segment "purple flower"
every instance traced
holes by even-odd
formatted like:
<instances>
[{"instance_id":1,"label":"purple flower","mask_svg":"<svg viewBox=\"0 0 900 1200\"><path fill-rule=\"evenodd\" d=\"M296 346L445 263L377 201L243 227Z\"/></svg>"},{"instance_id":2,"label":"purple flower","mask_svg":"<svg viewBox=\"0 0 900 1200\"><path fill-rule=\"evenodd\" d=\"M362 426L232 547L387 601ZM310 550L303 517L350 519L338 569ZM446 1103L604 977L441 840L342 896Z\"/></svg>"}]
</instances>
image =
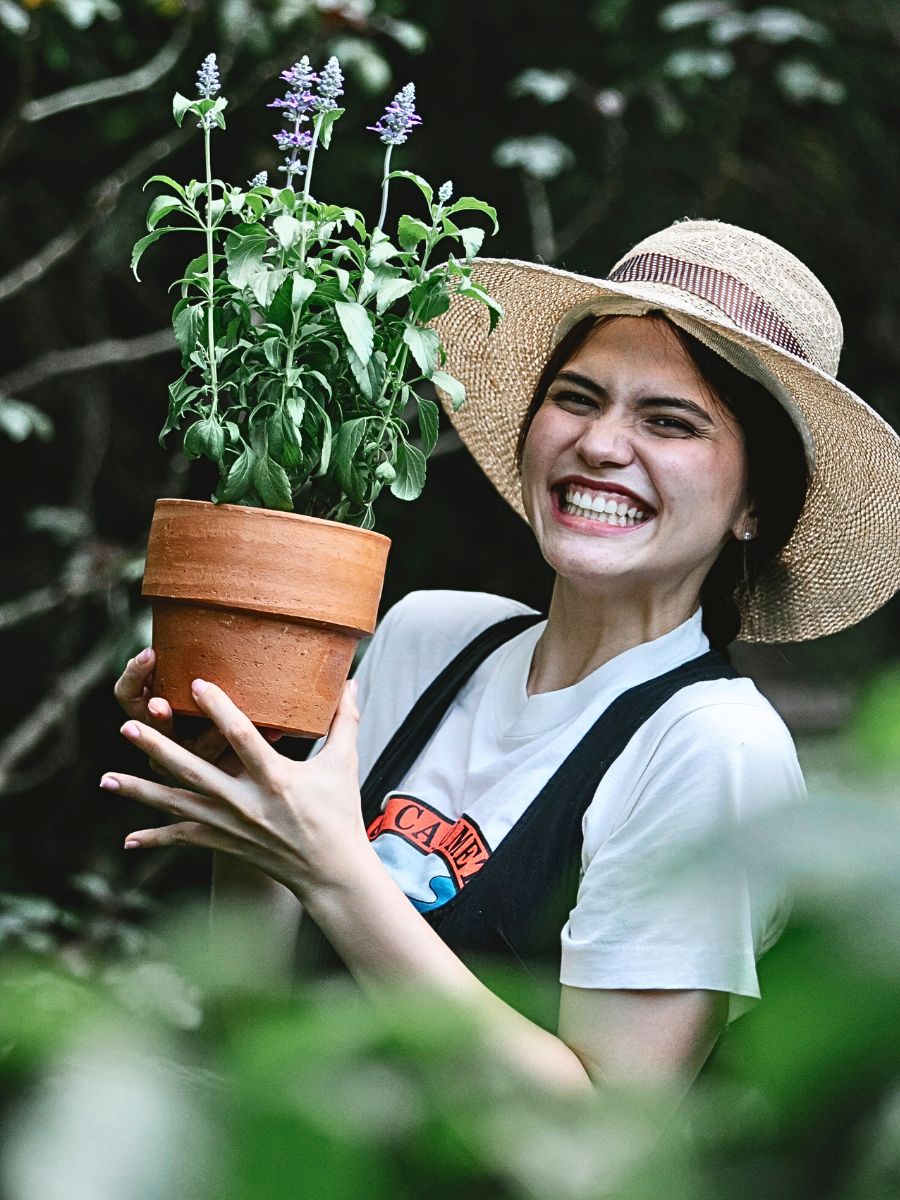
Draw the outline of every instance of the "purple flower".
<instances>
[{"instance_id":1,"label":"purple flower","mask_svg":"<svg viewBox=\"0 0 900 1200\"><path fill-rule=\"evenodd\" d=\"M452 181L448 180L441 185L438 191L438 199L440 204L446 204L451 198L453 190Z\"/></svg>"},{"instance_id":2,"label":"purple flower","mask_svg":"<svg viewBox=\"0 0 900 1200\"><path fill-rule=\"evenodd\" d=\"M304 114L312 107L315 98L311 92L305 92L299 93L289 92L284 98L275 100L266 106L270 107L284 109L301 115L301 120L309 120Z\"/></svg>"},{"instance_id":3,"label":"purple flower","mask_svg":"<svg viewBox=\"0 0 900 1200\"><path fill-rule=\"evenodd\" d=\"M343 86L344 80L338 59L332 55L320 74L317 94L313 102L317 111L321 112L333 110L338 107L336 98L343 94Z\"/></svg>"},{"instance_id":4,"label":"purple flower","mask_svg":"<svg viewBox=\"0 0 900 1200\"><path fill-rule=\"evenodd\" d=\"M308 56L304 55L301 59L290 68L281 73L280 78L286 82L295 90L301 92L309 91L314 83L318 81L318 77L312 69Z\"/></svg>"},{"instance_id":5,"label":"purple flower","mask_svg":"<svg viewBox=\"0 0 900 1200\"><path fill-rule=\"evenodd\" d=\"M210 99L220 90L220 82L216 56L213 52L207 55L197 73L197 88L201 98Z\"/></svg>"},{"instance_id":6,"label":"purple flower","mask_svg":"<svg viewBox=\"0 0 900 1200\"><path fill-rule=\"evenodd\" d=\"M311 147L312 135L309 131L289 130L281 130L273 135L280 150L294 149L307 150Z\"/></svg>"},{"instance_id":7,"label":"purple flower","mask_svg":"<svg viewBox=\"0 0 900 1200\"><path fill-rule=\"evenodd\" d=\"M267 170L261 170L248 181L248 186L251 188L263 186L266 186L268 182Z\"/></svg>"},{"instance_id":8,"label":"purple flower","mask_svg":"<svg viewBox=\"0 0 900 1200\"><path fill-rule=\"evenodd\" d=\"M409 133L416 125L421 124L421 119L415 111L415 85L410 82L399 91L375 125L366 128L379 134L381 142L387 145L400 145L406 141Z\"/></svg>"}]
</instances>

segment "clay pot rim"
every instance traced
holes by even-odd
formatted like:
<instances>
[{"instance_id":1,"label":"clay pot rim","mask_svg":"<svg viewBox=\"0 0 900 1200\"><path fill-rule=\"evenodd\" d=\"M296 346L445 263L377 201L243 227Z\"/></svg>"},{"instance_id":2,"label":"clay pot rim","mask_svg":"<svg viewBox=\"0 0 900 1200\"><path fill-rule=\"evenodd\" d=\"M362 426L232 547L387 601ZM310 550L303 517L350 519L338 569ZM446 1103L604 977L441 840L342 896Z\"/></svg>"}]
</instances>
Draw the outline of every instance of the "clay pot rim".
<instances>
[{"instance_id":1,"label":"clay pot rim","mask_svg":"<svg viewBox=\"0 0 900 1200\"><path fill-rule=\"evenodd\" d=\"M223 510L257 519L261 517L266 518L284 519L329 526L335 530L346 531L345 536L363 536L373 537L391 545L391 539L385 534L340 522L309 516L305 514L251 506L176 498L158 498L155 502L155 507L161 505L174 506L186 508Z\"/></svg>"}]
</instances>

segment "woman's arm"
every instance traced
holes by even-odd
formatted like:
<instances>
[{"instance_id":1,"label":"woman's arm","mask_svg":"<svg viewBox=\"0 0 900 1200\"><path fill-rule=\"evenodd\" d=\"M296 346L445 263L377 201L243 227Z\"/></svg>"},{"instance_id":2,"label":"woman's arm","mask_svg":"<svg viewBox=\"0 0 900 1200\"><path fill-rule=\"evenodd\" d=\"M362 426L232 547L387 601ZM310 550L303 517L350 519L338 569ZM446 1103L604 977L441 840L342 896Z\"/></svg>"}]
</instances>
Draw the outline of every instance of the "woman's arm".
<instances>
[{"instance_id":1,"label":"woman's arm","mask_svg":"<svg viewBox=\"0 0 900 1200\"><path fill-rule=\"evenodd\" d=\"M417 986L463 1003L472 1012L503 1060L543 1085L568 1092L589 1092L592 1087L640 1082L664 1084L676 1094L685 1091L710 1052L726 1019L727 995L699 990L619 990L563 988L558 1037L535 1025L491 992L457 957L416 910L374 854L361 847L357 869L346 884L317 888L308 894L307 909L366 992L377 1002L386 985Z\"/></svg>"},{"instance_id":2,"label":"woman's arm","mask_svg":"<svg viewBox=\"0 0 900 1200\"><path fill-rule=\"evenodd\" d=\"M117 773L105 775L101 783L178 817L179 824L134 832L125 843L145 847L192 844L229 852L283 884L299 901L376 1003L393 987L416 988L463 1003L475 1016L499 1057L540 1083L567 1092L590 1092L592 1084L633 1078L647 1068L648 1048L643 1042L648 1021L657 1025L650 1062L657 1080L680 1081L707 1053L709 993L683 1003L662 992L646 1006L646 997L620 996L611 1010L608 992L589 988L586 1003L576 1014L567 999L558 1037L531 1022L495 995L461 962L413 906L377 856L361 818L356 741L359 716L351 686L345 689L326 742L317 757L299 764L281 757L219 688L206 683L195 690L198 703L226 737L247 770L240 778L232 777L151 728L128 721L122 732L186 785L184 790Z\"/></svg>"}]
</instances>

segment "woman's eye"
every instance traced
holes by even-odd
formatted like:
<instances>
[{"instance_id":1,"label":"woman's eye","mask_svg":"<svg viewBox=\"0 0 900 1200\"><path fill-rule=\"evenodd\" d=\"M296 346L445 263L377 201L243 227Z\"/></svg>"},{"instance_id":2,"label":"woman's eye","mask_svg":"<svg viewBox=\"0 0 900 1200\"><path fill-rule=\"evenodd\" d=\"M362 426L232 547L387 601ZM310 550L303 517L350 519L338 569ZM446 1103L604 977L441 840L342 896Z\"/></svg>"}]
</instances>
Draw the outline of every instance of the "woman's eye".
<instances>
[{"instance_id":1,"label":"woman's eye","mask_svg":"<svg viewBox=\"0 0 900 1200\"><path fill-rule=\"evenodd\" d=\"M552 397L556 402L571 403L586 407L595 407L595 402L590 398L577 393L559 392Z\"/></svg>"},{"instance_id":2,"label":"woman's eye","mask_svg":"<svg viewBox=\"0 0 900 1200\"><path fill-rule=\"evenodd\" d=\"M690 435L696 432L693 426L679 419L671 417L657 417L651 419L651 424L655 427L667 431Z\"/></svg>"}]
</instances>

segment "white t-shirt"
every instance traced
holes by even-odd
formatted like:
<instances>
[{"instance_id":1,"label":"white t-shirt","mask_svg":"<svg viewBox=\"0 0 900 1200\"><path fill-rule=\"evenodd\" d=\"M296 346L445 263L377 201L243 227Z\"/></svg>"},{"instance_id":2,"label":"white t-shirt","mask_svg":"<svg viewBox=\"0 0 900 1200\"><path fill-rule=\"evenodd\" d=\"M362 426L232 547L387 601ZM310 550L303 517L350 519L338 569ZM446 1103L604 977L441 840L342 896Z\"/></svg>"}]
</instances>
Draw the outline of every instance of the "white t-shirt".
<instances>
[{"instance_id":1,"label":"white t-shirt","mask_svg":"<svg viewBox=\"0 0 900 1200\"><path fill-rule=\"evenodd\" d=\"M575 905L561 933L561 983L582 988L701 988L729 993L729 1023L760 998L755 962L779 937L790 910L790 897L768 882L714 858L698 872L676 870L685 860L696 859L705 841L773 807L804 798L805 789L791 736L777 713L748 678L704 681L682 688L641 727L603 777L583 820L582 877ZM465 684L412 768L384 799L382 823L373 847L420 912L444 903L478 870L594 722L620 694L707 651L699 612L672 632L622 653L570 687L528 697L526 685L534 648L547 623L541 620L490 654ZM357 671L360 710L359 751L361 782L418 697L451 659L482 630L506 617L535 611L517 602L487 593L438 590L414 592L392 607L379 624Z\"/></svg>"}]
</instances>

